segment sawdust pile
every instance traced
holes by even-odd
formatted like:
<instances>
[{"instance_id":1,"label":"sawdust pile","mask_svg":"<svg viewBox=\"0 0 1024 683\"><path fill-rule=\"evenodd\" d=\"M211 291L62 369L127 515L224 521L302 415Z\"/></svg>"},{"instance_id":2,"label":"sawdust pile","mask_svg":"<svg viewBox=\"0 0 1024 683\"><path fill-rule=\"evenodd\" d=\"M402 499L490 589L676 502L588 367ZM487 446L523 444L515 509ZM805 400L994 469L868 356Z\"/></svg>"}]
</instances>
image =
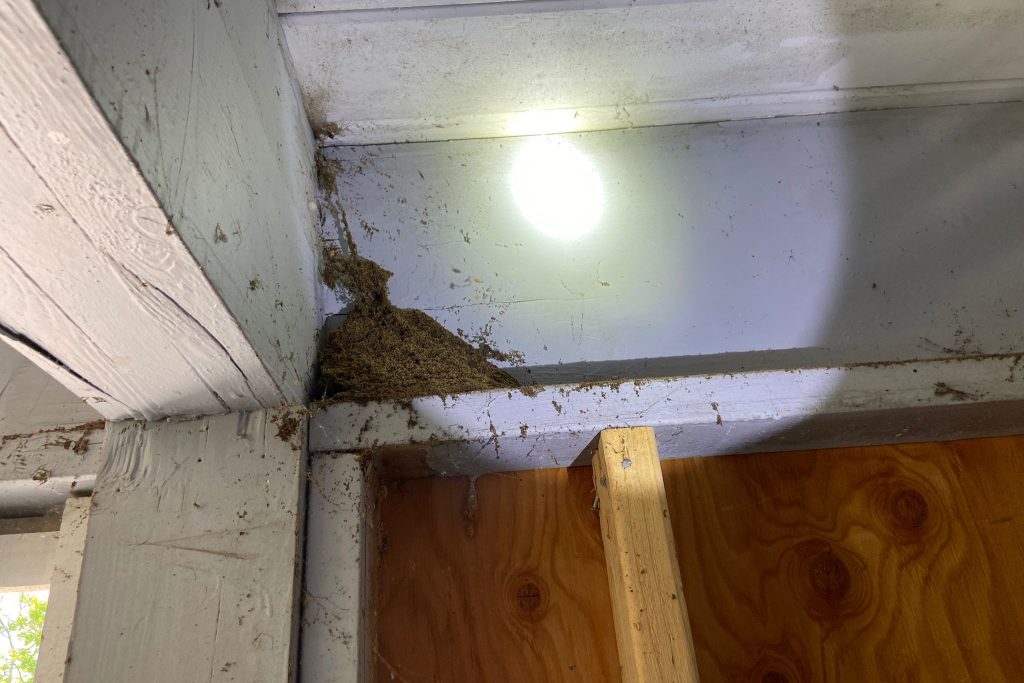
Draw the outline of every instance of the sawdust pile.
<instances>
[{"instance_id":1,"label":"sawdust pile","mask_svg":"<svg viewBox=\"0 0 1024 683\"><path fill-rule=\"evenodd\" d=\"M331 332L321 353L320 382L325 395L331 400L362 402L382 400L404 400L419 396L445 395L478 390L518 387L518 382L506 372L489 363L484 353L452 333L420 310L395 308L389 301L387 283L392 274L375 263L355 255L347 255L333 245L325 249L323 273L325 283L332 288L343 287L355 296L353 308L341 327Z\"/></svg>"}]
</instances>

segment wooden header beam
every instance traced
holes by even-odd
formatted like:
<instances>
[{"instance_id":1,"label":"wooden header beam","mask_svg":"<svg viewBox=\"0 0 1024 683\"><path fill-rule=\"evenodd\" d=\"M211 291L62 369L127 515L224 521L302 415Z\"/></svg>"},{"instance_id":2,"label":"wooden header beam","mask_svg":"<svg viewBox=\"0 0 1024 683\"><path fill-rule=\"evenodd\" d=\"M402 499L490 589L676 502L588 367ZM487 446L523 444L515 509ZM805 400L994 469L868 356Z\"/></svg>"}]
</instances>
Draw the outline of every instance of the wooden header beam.
<instances>
[{"instance_id":1,"label":"wooden header beam","mask_svg":"<svg viewBox=\"0 0 1024 683\"><path fill-rule=\"evenodd\" d=\"M39 2L16 0L0 5L0 161L0 334L110 420L250 410L304 401L311 374L318 315L311 137L276 34L276 17L266 4L165 3Z\"/></svg>"},{"instance_id":2,"label":"wooden header beam","mask_svg":"<svg viewBox=\"0 0 1024 683\"><path fill-rule=\"evenodd\" d=\"M453 475L570 466L603 428L650 424L655 430L665 459L692 455L777 451L1017 434L1024 419L1024 383L1018 354L974 358L665 378L587 385L549 386L414 399L407 404L335 404L313 415L311 422L311 452L370 452L426 473Z\"/></svg>"},{"instance_id":3,"label":"wooden header beam","mask_svg":"<svg viewBox=\"0 0 1024 683\"><path fill-rule=\"evenodd\" d=\"M699 679L694 649L654 431L649 427L604 430L600 435L593 465L594 484L600 506L600 518L622 678L625 683L696 683Z\"/></svg>"}]
</instances>

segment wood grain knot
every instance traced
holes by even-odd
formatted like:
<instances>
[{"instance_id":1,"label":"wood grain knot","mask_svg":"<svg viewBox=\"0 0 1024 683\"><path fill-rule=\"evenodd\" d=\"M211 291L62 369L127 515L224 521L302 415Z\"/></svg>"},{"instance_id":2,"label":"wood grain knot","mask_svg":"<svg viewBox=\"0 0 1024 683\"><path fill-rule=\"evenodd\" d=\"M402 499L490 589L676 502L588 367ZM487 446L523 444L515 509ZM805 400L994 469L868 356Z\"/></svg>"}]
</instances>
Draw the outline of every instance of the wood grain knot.
<instances>
[{"instance_id":1,"label":"wood grain knot","mask_svg":"<svg viewBox=\"0 0 1024 683\"><path fill-rule=\"evenodd\" d=\"M527 582L520 586L516 594L516 599L519 609L525 612L533 612L539 608L542 602L542 595L539 586L532 582Z\"/></svg>"},{"instance_id":2,"label":"wood grain knot","mask_svg":"<svg viewBox=\"0 0 1024 683\"><path fill-rule=\"evenodd\" d=\"M548 608L549 594L547 586L540 577L533 575L522 575L514 579L511 583L509 591L510 602L514 612L519 616L532 620L537 620L545 614Z\"/></svg>"},{"instance_id":3,"label":"wood grain knot","mask_svg":"<svg viewBox=\"0 0 1024 683\"><path fill-rule=\"evenodd\" d=\"M841 546L819 539L809 539L795 545L786 561L786 573L809 614L822 620L841 620L860 613L868 608L871 602L871 584L863 562L854 554Z\"/></svg>"},{"instance_id":4,"label":"wood grain knot","mask_svg":"<svg viewBox=\"0 0 1024 683\"><path fill-rule=\"evenodd\" d=\"M892 535L899 544L908 545L920 545L933 536L943 523L940 506L935 505L935 501L943 501L943 496L935 492L926 481L897 476L886 478L872 495L874 500L873 509L878 520Z\"/></svg>"},{"instance_id":5,"label":"wood grain knot","mask_svg":"<svg viewBox=\"0 0 1024 683\"><path fill-rule=\"evenodd\" d=\"M829 603L838 603L849 594L851 582L850 572L845 563L829 549L821 553L811 560L809 570L811 584L816 593Z\"/></svg>"},{"instance_id":6,"label":"wood grain knot","mask_svg":"<svg viewBox=\"0 0 1024 683\"><path fill-rule=\"evenodd\" d=\"M916 532L924 527L929 515L929 508L926 498L918 491L911 488L899 488L891 496L889 502L889 514L891 523L895 530L905 532Z\"/></svg>"},{"instance_id":7,"label":"wood grain knot","mask_svg":"<svg viewBox=\"0 0 1024 683\"><path fill-rule=\"evenodd\" d=\"M741 679L750 683L799 683L807 679L805 674L806 668L801 660L792 647L785 643L781 643L761 651L758 659L752 668Z\"/></svg>"}]
</instances>

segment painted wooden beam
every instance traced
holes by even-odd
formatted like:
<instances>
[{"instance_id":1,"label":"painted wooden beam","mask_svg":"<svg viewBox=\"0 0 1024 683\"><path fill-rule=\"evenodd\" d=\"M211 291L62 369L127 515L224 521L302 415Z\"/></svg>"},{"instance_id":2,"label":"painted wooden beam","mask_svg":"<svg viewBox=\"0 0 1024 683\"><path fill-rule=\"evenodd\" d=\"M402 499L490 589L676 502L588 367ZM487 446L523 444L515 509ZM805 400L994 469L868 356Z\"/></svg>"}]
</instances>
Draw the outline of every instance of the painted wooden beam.
<instances>
[{"instance_id":1,"label":"painted wooden beam","mask_svg":"<svg viewBox=\"0 0 1024 683\"><path fill-rule=\"evenodd\" d=\"M0 102L0 150L4 182L0 183L0 210L8 229L0 231L0 288L7 303L0 317L0 333L111 420L254 409L303 400L310 375L318 311L315 295L310 134L289 81L272 14L254 2L207 11L204 3L135 3L117 8L100 3L41 3L19 0L0 7L0 78L6 95Z\"/></svg>"},{"instance_id":2,"label":"painted wooden beam","mask_svg":"<svg viewBox=\"0 0 1024 683\"><path fill-rule=\"evenodd\" d=\"M289 681L295 672L306 467L305 418L282 411L257 411L183 421L154 423L125 422L111 425L105 444L105 464L94 491L79 587L79 596L65 680L70 682L146 680L154 683L204 680Z\"/></svg>"},{"instance_id":3,"label":"painted wooden beam","mask_svg":"<svg viewBox=\"0 0 1024 683\"><path fill-rule=\"evenodd\" d=\"M366 451L420 472L450 475L570 466L603 428L648 425L655 429L663 458L934 440L1015 434L1024 422L1024 378L1019 354L796 370L679 377L588 385L564 385L414 399L410 403L336 404L324 408L311 419L310 447L313 452Z\"/></svg>"},{"instance_id":4,"label":"painted wooden beam","mask_svg":"<svg viewBox=\"0 0 1024 683\"><path fill-rule=\"evenodd\" d=\"M304 683L350 682L375 680L369 671L375 658L372 653L375 637L372 628L373 612L371 581L377 555L375 528L376 485L366 477L373 477L371 468L364 468L356 454L338 453L316 456L310 462L303 600L302 644L300 680Z\"/></svg>"},{"instance_id":5,"label":"painted wooden beam","mask_svg":"<svg viewBox=\"0 0 1024 683\"><path fill-rule=\"evenodd\" d=\"M60 508L70 494L83 495L91 491L103 461L104 422L96 421L82 424L52 427L28 433L7 434L0 437L0 517L12 517L44 514L54 508Z\"/></svg>"},{"instance_id":6,"label":"painted wooden beam","mask_svg":"<svg viewBox=\"0 0 1024 683\"><path fill-rule=\"evenodd\" d=\"M623 681L630 683L647 681L695 683L699 680L696 659L654 430L650 426L602 430L593 461L593 478L597 496L616 636Z\"/></svg>"},{"instance_id":7,"label":"painted wooden beam","mask_svg":"<svg viewBox=\"0 0 1024 683\"><path fill-rule=\"evenodd\" d=\"M673 0L547 0L483 2L460 0L280 0L288 42L314 118L337 127L337 140L350 145L622 128L869 109L1018 100L1024 95L1023 11L1017 0L953 0L939 4L917 2L910 8L864 0L820 0L771 6L731 0L710 3ZM978 56L977 45L986 45L985 58Z\"/></svg>"},{"instance_id":8,"label":"painted wooden beam","mask_svg":"<svg viewBox=\"0 0 1024 683\"><path fill-rule=\"evenodd\" d=\"M314 143L274 5L270 0L235 2L132 0L114 6L103 0L36 0L38 7L97 102L115 135L129 152L179 236L239 326L288 403L302 403L311 380L320 320L319 248Z\"/></svg>"},{"instance_id":9,"label":"painted wooden beam","mask_svg":"<svg viewBox=\"0 0 1024 683\"><path fill-rule=\"evenodd\" d=\"M575 149L602 179L603 210L592 232L568 243L550 238L531 222L532 210L512 193L510 177L522 161L551 148L532 137L330 149L327 155L340 164L336 187L360 254L395 273L388 284L394 305L422 309L448 329L522 358L525 367L510 370L540 385L792 368L1023 351L1019 301L1024 300L1024 282L1014 256L1024 250L1024 234L1014 229L1024 211L1023 103L838 114L706 125L670 126L558 136L556 148Z\"/></svg>"},{"instance_id":10,"label":"painted wooden beam","mask_svg":"<svg viewBox=\"0 0 1024 683\"><path fill-rule=\"evenodd\" d=\"M41 682L56 683L63 681L69 655L71 638L78 601L82 566L91 508L91 497L71 497L65 503L49 581L49 594L35 678Z\"/></svg>"}]
</instances>

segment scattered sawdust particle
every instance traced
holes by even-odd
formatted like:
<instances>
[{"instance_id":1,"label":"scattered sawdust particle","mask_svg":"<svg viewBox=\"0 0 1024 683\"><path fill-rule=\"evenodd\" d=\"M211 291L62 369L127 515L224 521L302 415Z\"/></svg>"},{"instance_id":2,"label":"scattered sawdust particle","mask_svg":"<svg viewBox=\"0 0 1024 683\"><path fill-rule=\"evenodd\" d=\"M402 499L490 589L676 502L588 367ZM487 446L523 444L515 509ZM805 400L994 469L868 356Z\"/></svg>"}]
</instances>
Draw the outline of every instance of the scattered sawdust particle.
<instances>
[{"instance_id":1,"label":"scattered sawdust particle","mask_svg":"<svg viewBox=\"0 0 1024 683\"><path fill-rule=\"evenodd\" d=\"M57 444L80 455L86 453L89 443L88 437L95 431L105 429L105 421L101 419L85 423L74 425L50 428L31 433L15 433L3 435L0 439L0 445L5 444L10 441L20 439L26 439L36 435L49 434L63 434L75 432L83 432L77 441L65 438Z\"/></svg>"},{"instance_id":2,"label":"scattered sawdust particle","mask_svg":"<svg viewBox=\"0 0 1024 683\"><path fill-rule=\"evenodd\" d=\"M716 419L716 424L720 426L724 425L723 424L723 419L721 415L722 414L717 414Z\"/></svg>"},{"instance_id":3,"label":"scattered sawdust particle","mask_svg":"<svg viewBox=\"0 0 1024 683\"><path fill-rule=\"evenodd\" d=\"M277 427L276 436L283 441L288 441L294 436L301 426L301 421L297 415L291 413L280 416L276 421Z\"/></svg>"},{"instance_id":4,"label":"scattered sawdust particle","mask_svg":"<svg viewBox=\"0 0 1024 683\"><path fill-rule=\"evenodd\" d=\"M304 108L314 134L318 140L339 136L342 132L342 128L337 124L329 120L327 112L331 96L325 87L316 87L310 88L302 87L302 96Z\"/></svg>"},{"instance_id":5,"label":"scattered sawdust particle","mask_svg":"<svg viewBox=\"0 0 1024 683\"><path fill-rule=\"evenodd\" d=\"M606 281L598 280L598 284L603 287L610 287L610 283Z\"/></svg>"},{"instance_id":6,"label":"scattered sawdust particle","mask_svg":"<svg viewBox=\"0 0 1024 683\"><path fill-rule=\"evenodd\" d=\"M523 395L530 397L535 397L541 392L543 387L540 385L526 385L518 388Z\"/></svg>"},{"instance_id":7,"label":"scattered sawdust particle","mask_svg":"<svg viewBox=\"0 0 1024 683\"><path fill-rule=\"evenodd\" d=\"M344 271L346 270L349 257L344 254L339 246L330 242L324 247L323 254L322 277L325 284L332 289L336 289L343 286Z\"/></svg>"},{"instance_id":8,"label":"scattered sawdust particle","mask_svg":"<svg viewBox=\"0 0 1024 683\"><path fill-rule=\"evenodd\" d=\"M359 432L357 437L359 441L362 441L364 435L368 433L372 429L373 425L373 420L372 416L366 419Z\"/></svg>"},{"instance_id":9,"label":"scattered sawdust particle","mask_svg":"<svg viewBox=\"0 0 1024 683\"><path fill-rule=\"evenodd\" d=\"M52 471L49 469L43 467L39 467L32 475L32 480L42 483L47 482L51 475Z\"/></svg>"},{"instance_id":10,"label":"scattered sawdust particle","mask_svg":"<svg viewBox=\"0 0 1024 683\"><path fill-rule=\"evenodd\" d=\"M484 356L493 360L498 360L514 366L522 366L526 365L526 355L521 351L503 351L496 348L485 341L482 341L476 346Z\"/></svg>"},{"instance_id":11,"label":"scattered sawdust particle","mask_svg":"<svg viewBox=\"0 0 1024 683\"><path fill-rule=\"evenodd\" d=\"M520 424L520 427L519 427L521 438L526 438L528 433L528 425L526 424Z\"/></svg>"},{"instance_id":12,"label":"scattered sawdust particle","mask_svg":"<svg viewBox=\"0 0 1024 683\"><path fill-rule=\"evenodd\" d=\"M956 401L979 400L981 397L977 394L964 391L950 386L943 382L936 382L934 386L936 396L949 396Z\"/></svg>"},{"instance_id":13,"label":"scattered sawdust particle","mask_svg":"<svg viewBox=\"0 0 1024 683\"><path fill-rule=\"evenodd\" d=\"M1013 382L1015 379L1015 373L1020 364L1023 356L1019 354L1015 356L1013 361L1010 367L1009 374L1006 380L1008 382Z\"/></svg>"},{"instance_id":14,"label":"scattered sawdust particle","mask_svg":"<svg viewBox=\"0 0 1024 683\"><path fill-rule=\"evenodd\" d=\"M717 411L719 410L719 406L718 403L714 401L710 403L712 410Z\"/></svg>"},{"instance_id":15,"label":"scattered sawdust particle","mask_svg":"<svg viewBox=\"0 0 1024 683\"><path fill-rule=\"evenodd\" d=\"M461 329L457 329L457 334L466 341L475 346L486 358L497 361L519 366L525 365L525 355L520 351L513 350L507 352L497 349L491 345L488 336L490 333L491 323L488 323L481 334L475 335L469 335Z\"/></svg>"},{"instance_id":16,"label":"scattered sawdust particle","mask_svg":"<svg viewBox=\"0 0 1024 683\"><path fill-rule=\"evenodd\" d=\"M375 235L379 231L377 227L371 224L365 220L360 221L360 226L369 238Z\"/></svg>"},{"instance_id":17,"label":"scattered sawdust particle","mask_svg":"<svg viewBox=\"0 0 1024 683\"><path fill-rule=\"evenodd\" d=\"M561 415L563 411L563 407L555 401L553 399L551 402L556 411L558 415Z\"/></svg>"},{"instance_id":18,"label":"scattered sawdust particle","mask_svg":"<svg viewBox=\"0 0 1024 683\"><path fill-rule=\"evenodd\" d=\"M258 289L262 289L263 285L261 280L257 277L250 280L249 283L249 287L250 291L254 291Z\"/></svg>"},{"instance_id":19,"label":"scattered sawdust particle","mask_svg":"<svg viewBox=\"0 0 1024 683\"><path fill-rule=\"evenodd\" d=\"M227 243L227 237L221 228L220 224L216 224L214 232L214 239L215 243Z\"/></svg>"},{"instance_id":20,"label":"scattered sawdust particle","mask_svg":"<svg viewBox=\"0 0 1024 683\"><path fill-rule=\"evenodd\" d=\"M342 127L333 122L327 121L323 121L313 129L317 138L322 139L336 137L340 136L343 131Z\"/></svg>"},{"instance_id":21,"label":"scattered sawdust particle","mask_svg":"<svg viewBox=\"0 0 1024 683\"><path fill-rule=\"evenodd\" d=\"M341 166L338 161L327 157L324 151L321 149L316 152L314 160L317 176L318 184L324 195L328 197L335 193L337 186L337 178L341 171Z\"/></svg>"},{"instance_id":22,"label":"scattered sawdust particle","mask_svg":"<svg viewBox=\"0 0 1024 683\"><path fill-rule=\"evenodd\" d=\"M464 242L468 244L471 244L471 240L469 234L464 231L460 231L462 235Z\"/></svg>"},{"instance_id":23,"label":"scattered sawdust particle","mask_svg":"<svg viewBox=\"0 0 1024 683\"><path fill-rule=\"evenodd\" d=\"M604 381L586 382L580 383L572 387L572 390L580 392L596 389L606 388L610 390L618 392L624 380L612 380L610 381ZM606 397L603 391L602 393L602 398Z\"/></svg>"}]
</instances>

